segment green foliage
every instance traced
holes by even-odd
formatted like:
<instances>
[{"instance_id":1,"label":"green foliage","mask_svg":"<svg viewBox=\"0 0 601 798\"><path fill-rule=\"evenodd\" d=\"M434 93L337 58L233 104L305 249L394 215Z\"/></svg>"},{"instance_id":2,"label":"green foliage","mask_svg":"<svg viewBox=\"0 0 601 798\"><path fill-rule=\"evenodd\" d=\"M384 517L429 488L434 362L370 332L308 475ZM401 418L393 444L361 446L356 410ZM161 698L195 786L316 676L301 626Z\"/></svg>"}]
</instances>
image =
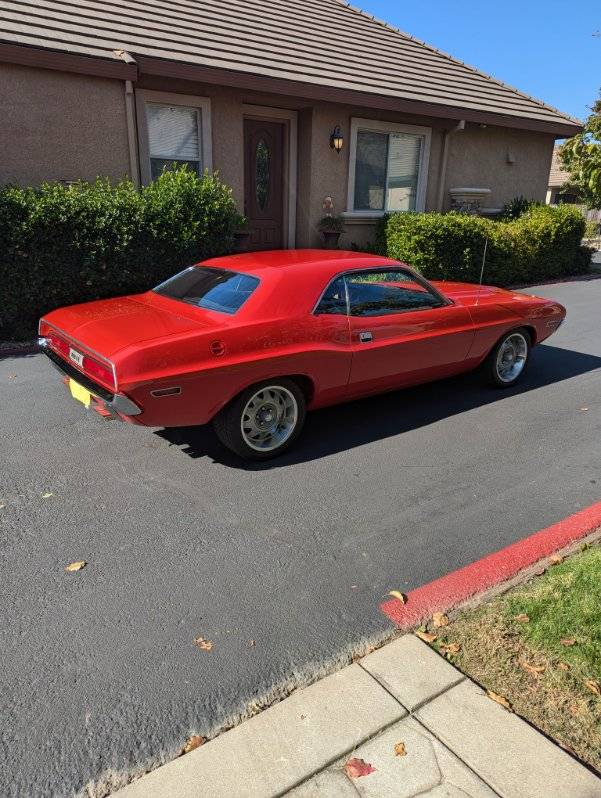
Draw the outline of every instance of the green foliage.
<instances>
[{"instance_id":1,"label":"green foliage","mask_svg":"<svg viewBox=\"0 0 601 798\"><path fill-rule=\"evenodd\" d=\"M596 221L592 220L586 221L585 233L584 238L591 239L598 238L600 235L601 226L601 222Z\"/></svg>"},{"instance_id":2,"label":"green foliage","mask_svg":"<svg viewBox=\"0 0 601 798\"><path fill-rule=\"evenodd\" d=\"M234 247L234 234L243 221L237 212L230 190L213 175L199 176L184 168L167 172L147 187L137 191L128 179L114 186L107 180L69 185L47 183L36 189L8 186L0 189L0 284L2 288L2 302L0 306L0 339L17 339L34 335L40 315L62 305L146 290L187 265L212 256L229 253Z\"/></svg>"},{"instance_id":3,"label":"green foliage","mask_svg":"<svg viewBox=\"0 0 601 798\"><path fill-rule=\"evenodd\" d=\"M541 203L531 200L526 199L522 194L518 197L516 197L504 205L503 210L499 218L504 221L507 221L519 218L531 208L536 207L541 205Z\"/></svg>"},{"instance_id":4,"label":"green foliage","mask_svg":"<svg viewBox=\"0 0 601 798\"><path fill-rule=\"evenodd\" d=\"M570 185L583 199L589 208L601 209L601 98L593 104L592 113L587 120L583 131L565 142L560 151L560 156L563 167L570 173Z\"/></svg>"},{"instance_id":5,"label":"green foliage","mask_svg":"<svg viewBox=\"0 0 601 798\"><path fill-rule=\"evenodd\" d=\"M591 251L580 246L586 224L582 214L572 206L533 206L518 218L510 221L496 221L455 212L447 213L396 213L383 218L377 227L376 244L378 252L408 263L429 279L474 282L479 280L485 244L488 240L484 281L489 284L508 285L560 277L588 271Z\"/></svg>"},{"instance_id":6,"label":"green foliage","mask_svg":"<svg viewBox=\"0 0 601 798\"><path fill-rule=\"evenodd\" d=\"M318 223L318 229L322 232L332 232L341 233L344 228L344 221L342 216L338 215L327 215L322 217Z\"/></svg>"}]
</instances>

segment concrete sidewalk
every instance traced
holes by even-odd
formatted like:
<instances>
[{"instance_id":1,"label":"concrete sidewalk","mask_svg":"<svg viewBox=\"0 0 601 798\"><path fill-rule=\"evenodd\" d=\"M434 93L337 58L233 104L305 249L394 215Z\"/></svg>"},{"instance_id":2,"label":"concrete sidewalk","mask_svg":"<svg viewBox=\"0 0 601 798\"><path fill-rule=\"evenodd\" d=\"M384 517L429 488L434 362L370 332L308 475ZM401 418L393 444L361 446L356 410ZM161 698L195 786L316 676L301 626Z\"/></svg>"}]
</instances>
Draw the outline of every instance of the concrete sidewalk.
<instances>
[{"instance_id":1,"label":"concrete sidewalk","mask_svg":"<svg viewBox=\"0 0 601 798\"><path fill-rule=\"evenodd\" d=\"M293 798L357 798L407 798L423 794L435 798L495 798L601 798L601 780L522 720L488 698L483 691L415 636L405 635L352 665L304 689L203 746L149 774L114 795L120 798L264 798L287 795ZM374 769L370 774L351 779L343 767L352 758L362 759ZM407 754L398 756L394 750L402 742Z\"/></svg>"}]
</instances>

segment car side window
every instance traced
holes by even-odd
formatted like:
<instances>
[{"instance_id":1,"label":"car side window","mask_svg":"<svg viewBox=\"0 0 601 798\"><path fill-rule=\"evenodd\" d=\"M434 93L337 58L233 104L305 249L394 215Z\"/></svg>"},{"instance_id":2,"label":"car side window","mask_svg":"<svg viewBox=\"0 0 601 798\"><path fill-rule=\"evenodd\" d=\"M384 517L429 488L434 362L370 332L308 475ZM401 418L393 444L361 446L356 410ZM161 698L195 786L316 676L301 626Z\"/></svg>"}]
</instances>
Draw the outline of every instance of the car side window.
<instances>
[{"instance_id":1,"label":"car side window","mask_svg":"<svg viewBox=\"0 0 601 798\"><path fill-rule=\"evenodd\" d=\"M347 305L345 281L343 277L338 277L330 283L315 310L315 314L347 315Z\"/></svg>"},{"instance_id":2,"label":"car side window","mask_svg":"<svg viewBox=\"0 0 601 798\"><path fill-rule=\"evenodd\" d=\"M428 288L427 284L417 280L411 273L403 270L395 270L379 271L372 270L368 271L347 273L346 278L350 312L350 316L378 316L437 307L443 304L440 297Z\"/></svg>"}]
</instances>

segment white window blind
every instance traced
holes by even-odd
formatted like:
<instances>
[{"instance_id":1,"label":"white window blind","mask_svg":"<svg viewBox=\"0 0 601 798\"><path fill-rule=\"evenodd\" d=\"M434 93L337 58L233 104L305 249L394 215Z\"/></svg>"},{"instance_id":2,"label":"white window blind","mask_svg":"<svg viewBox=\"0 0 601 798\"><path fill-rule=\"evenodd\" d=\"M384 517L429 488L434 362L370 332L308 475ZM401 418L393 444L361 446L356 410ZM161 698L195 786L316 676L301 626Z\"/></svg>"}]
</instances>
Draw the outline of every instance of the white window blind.
<instances>
[{"instance_id":1,"label":"white window blind","mask_svg":"<svg viewBox=\"0 0 601 798\"><path fill-rule=\"evenodd\" d=\"M413 210L415 206L421 154L422 140L420 136L398 133L391 133L389 137L388 167L387 178L387 210Z\"/></svg>"},{"instance_id":2,"label":"white window blind","mask_svg":"<svg viewBox=\"0 0 601 798\"><path fill-rule=\"evenodd\" d=\"M201 143L200 138L200 110L193 108L147 103L146 111L148 130L149 148L153 180L166 168L170 168L173 162L186 163L195 171L200 174L202 170Z\"/></svg>"}]
</instances>

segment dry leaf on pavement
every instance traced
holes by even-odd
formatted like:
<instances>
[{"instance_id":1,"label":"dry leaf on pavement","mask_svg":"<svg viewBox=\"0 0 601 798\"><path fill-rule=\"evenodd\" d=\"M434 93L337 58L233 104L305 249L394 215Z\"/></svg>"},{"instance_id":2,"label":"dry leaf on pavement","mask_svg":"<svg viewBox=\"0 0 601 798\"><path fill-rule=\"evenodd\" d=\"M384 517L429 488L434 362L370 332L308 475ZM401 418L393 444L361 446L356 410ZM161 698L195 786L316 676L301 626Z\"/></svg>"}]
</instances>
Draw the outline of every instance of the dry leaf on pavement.
<instances>
[{"instance_id":1,"label":"dry leaf on pavement","mask_svg":"<svg viewBox=\"0 0 601 798\"><path fill-rule=\"evenodd\" d=\"M560 564L564 561L564 557L560 555L556 554L550 558L550 562L554 565Z\"/></svg>"},{"instance_id":2,"label":"dry leaf on pavement","mask_svg":"<svg viewBox=\"0 0 601 798\"><path fill-rule=\"evenodd\" d=\"M52 497L54 494L51 492L47 491L43 493L42 492L41 497L42 499L46 499Z\"/></svg>"},{"instance_id":3,"label":"dry leaf on pavement","mask_svg":"<svg viewBox=\"0 0 601 798\"><path fill-rule=\"evenodd\" d=\"M513 711L510 703L507 698L490 690L486 690L486 695L491 699L502 706L509 711Z\"/></svg>"},{"instance_id":4,"label":"dry leaf on pavement","mask_svg":"<svg viewBox=\"0 0 601 798\"><path fill-rule=\"evenodd\" d=\"M545 671L545 666L543 665L537 666L530 663L524 660L520 660L519 664L523 669L532 674L537 676Z\"/></svg>"},{"instance_id":5,"label":"dry leaf on pavement","mask_svg":"<svg viewBox=\"0 0 601 798\"><path fill-rule=\"evenodd\" d=\"M252 638L249 642L250 647L255 647L256 645L256 641L253 639Z\"/></svg>"},{"instance_id":6,"label":"dry leaf on pavement","mask_svg":"<svg viewBox=\"0 0 601 798\"><path fill-rule=\"evenodd\" d=\"M566 647L570 647L574 646L577 642L575 638L564 638L560 640L561 645L562 645Z\"/></svg>"},{"instance_id":7,"label":"dry leaf on pavement","mask_svg":"<svg viewBox=\"0 0 601 798\"><path fill-rule=\"evenodd\" d=\"M200 636L196 638L195 637L194 642L198 648L205 651L211 651L213 647L213 642L206 639Z\"/></svg>"},{"instance_id":8,"label":"dry leaf on pavement","mask_svg":"<svg viewBox=\"0 0 601 798\"><path fill-rule=\"evenodd\" d=\"M349 778L357 778L365 776L375 772L375 768L370 764L359 758L352 758L345 763L344 770Z\"/></svg>"},{"instance_id":9,"label":"dry leaf on pavement","mask_svg":"<svg viewBox=\"0 0 601 798\"><path fill-rule=\"evenodd\" d=\"M568 663L561 661L559 661L557 666L560 670L568 671L572 668L571 667Z\"/></svg>"},{"instance_id":10,"label":"dry leaf on pavement","mask_svg":"<svg viewBox=\"0 0 601 798\"><path fill-rule=\"evenodd\" d=\"M445 644L440 647L442 652L446 654L453 655L458 654L461 650L461 643L451 643Z\"/></svg>"},{"instance_id":11,"label":"dry leaf on pavement","mask_svg":"<svg viewBox=\"0 0 601 798\"><path fill-rule=\"evenodd\" d=\"M592 692L601 697L601 686L599 682L595 680L591 679L586 681L585 682L586 687Z\"/></svg>"},{"instance_id":12,"label":"dry leaf on pavement","mask_svg":"<svg viewBox=\"0 0 601 798\"><path fill-rule=\"evenodd\" d=\"M186 754L197 748L201 746L206 742L205 738L199 735L192 735L186 742L182 749L181 754Z\"/></svg>"},{"instance_id":13,"label":"dry leaf on pavement","mask_svg":"<svg viewBox=\"0 0 601 798\"><path fill-rule=\"evenodd\" d=\"M76 561L69 564L65 567L65 571L70 572L76 572L84 568L88 563L84 560L80 561Z\"/></svg>"},{"instance_id":14,"label":"dry leaf on pavement","mask_svg":"<svg viewBox=\"0 0 601 798\"><path fill-rule=\"evenodd\" d=\"M515 616L515 620L521 623L528 623L530 620L529 616L525 613L522 613Z\"/></svg>"},{"instance_id":15,"label":"dry leaf on pavement","mask_svg":"<svg viewBox=\"0 0 601 798\"><path fill-rule=\"evenodd\" d=\"M586 412L584 411L588 411L589 408L585 406L586 407L582 407L581 406L580 411Z\"/></svg>"},{"instance_id":16,"label":"dry leaf on pavement","mask_svg":"<svg viewBox=\"0 0 601 798\"><path fill-rule=\"evenodd\" d=\"M1 502L0 503L0 509L4 509L6 506L6 504Z\"/></svg>"},{"instance_id":17,"label":"dry leaf on pavement","mask_svg":"<svg viewBox=\"0 0 601 798\"><path fill-rule=\"evenodd\" d=\"M444 613L440 612L434 612L432 618L432 622L434 626L438 628L443 627L449 624L449 619Z\"/></svg>"},{"instance_id":18,"label":"dry leaf on pavement","mask_svg":"<svg viewBox=\"0 0 601 798\"><path fill-rule=\"evenodd\" d=\"M407 599L406 595L399 591L395 590L391 590L390 592L389 590L389 595L399 600L402 604L406 603Z\"/></svg>"},{"instance_id":19,"label":"dry leaf on pavement","mask_svg":"<svg viewBox=\"0 0 601 798\"><path fill-rule=\"evenodd\" d=\"M406 747L404 742L399 742L395 744L394 748L395 756L406 756L407 754Z\"/></svg>"},{"instance_id":20,"label":"dry leaf on pavement","mask_svg":"<svg viewBox=\"0 0 601 798\"><path fill-rule=\"evenodd\" d=\"M421 630L416 630L415 635L425 642L430 643L434 642L437 638L436 634Z\"/></svg>"}]
</instances>

